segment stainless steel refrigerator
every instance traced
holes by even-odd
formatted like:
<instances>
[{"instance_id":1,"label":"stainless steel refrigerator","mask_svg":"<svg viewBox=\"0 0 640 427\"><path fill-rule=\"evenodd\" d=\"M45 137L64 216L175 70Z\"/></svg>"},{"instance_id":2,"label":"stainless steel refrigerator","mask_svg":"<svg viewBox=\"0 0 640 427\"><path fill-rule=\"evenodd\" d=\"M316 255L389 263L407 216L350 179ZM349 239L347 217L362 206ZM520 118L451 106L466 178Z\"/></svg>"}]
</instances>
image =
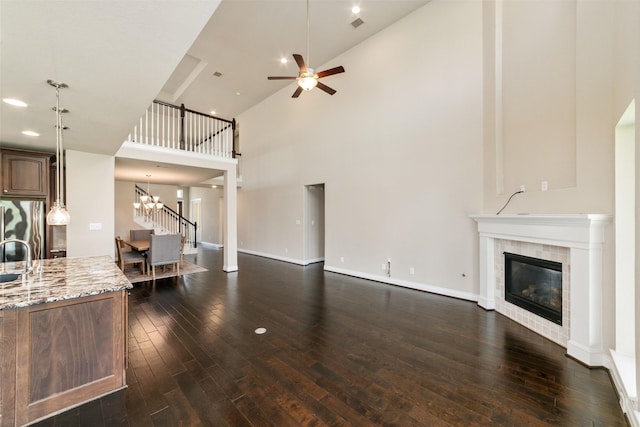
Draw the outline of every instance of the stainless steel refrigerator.
<instances>
[{"instance_id":1,"label":"stainless steel refrigerator","mask_svg":"<svg viewBox=\"0 0 640 427\"><path fill-rule=\"evenodd\" d=\"M0 200L0 236L2 240L7 239L14 238L26 241L31 248L33 259L41 259L45 258L45 222L46 218L45 205L44 201L22 200ZM26 259L25 249L22 245L6 244L0 251L0 262L15 261L20 261Z\"/></svg>"}]
</instances>

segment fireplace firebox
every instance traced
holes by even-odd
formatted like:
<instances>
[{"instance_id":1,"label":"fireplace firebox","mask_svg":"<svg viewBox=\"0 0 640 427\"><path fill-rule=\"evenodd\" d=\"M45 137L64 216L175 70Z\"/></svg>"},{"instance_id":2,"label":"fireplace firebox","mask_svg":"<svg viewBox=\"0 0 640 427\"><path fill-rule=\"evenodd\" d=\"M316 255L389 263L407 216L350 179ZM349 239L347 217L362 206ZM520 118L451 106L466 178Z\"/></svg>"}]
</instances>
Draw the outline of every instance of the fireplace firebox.
<instances>
[{"instance_id":1,"label":"fireplace firebox","mask_svg":"<svg viewBox=\"0 0 640 427\"><path fill-rule=\"evenodd\" d=\"M505 260L505 300L524 309L534 313L557 324L562 325L562 263L504 252Z\"/></svg>"}]
</instances>

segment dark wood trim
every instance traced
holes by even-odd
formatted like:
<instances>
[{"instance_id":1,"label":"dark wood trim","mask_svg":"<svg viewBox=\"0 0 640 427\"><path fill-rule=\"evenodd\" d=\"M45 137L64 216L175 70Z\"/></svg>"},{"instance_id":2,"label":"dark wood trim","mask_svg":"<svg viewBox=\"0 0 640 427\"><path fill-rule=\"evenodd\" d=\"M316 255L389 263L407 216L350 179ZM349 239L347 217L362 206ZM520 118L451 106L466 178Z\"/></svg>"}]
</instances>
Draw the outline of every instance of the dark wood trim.
<instances>
[{"instance_id":1,"label":"dark wood trim","mask_svg":"<svg viewBox=\"0 0 640 427\"><path fill-rule=\"evenodd\" d=\"M8 426L13 425L13 421L15 417L15 387L10 386L15 382L16 368L16 353L17 327L17 319L15 311L0 311L0 350L0 397L1 401L0 406L0 426Z\"/></svg>"}]
</instances>

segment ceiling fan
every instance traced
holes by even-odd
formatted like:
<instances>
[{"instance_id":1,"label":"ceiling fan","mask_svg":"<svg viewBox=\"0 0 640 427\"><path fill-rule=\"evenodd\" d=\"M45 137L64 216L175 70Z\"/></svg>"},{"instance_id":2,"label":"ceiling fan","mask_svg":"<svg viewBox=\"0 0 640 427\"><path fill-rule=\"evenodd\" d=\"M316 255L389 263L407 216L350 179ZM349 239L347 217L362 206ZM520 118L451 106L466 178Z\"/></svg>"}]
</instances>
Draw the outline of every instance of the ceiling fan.
<instances>
[{"instance_id":1,"label":"ceiling fan","mask_svg":"<svg viewBox=\"0 0 640 427\"><path fill-rule=\"evenodd\" d=\"M315 86L332 96L337 91L321 82L318 79L343 72L346 70L341 66L339 66L316 73L313 68L307 66L301 54L292 54L299 68L299 76L269 76L267 80L297 80L298 85L291 98L297 98L304 90L311 91ZM306 34L307 52L307 61L310 58L309 53L309 0L307 0L307 30Z\"/></svg>"}]
</instances>

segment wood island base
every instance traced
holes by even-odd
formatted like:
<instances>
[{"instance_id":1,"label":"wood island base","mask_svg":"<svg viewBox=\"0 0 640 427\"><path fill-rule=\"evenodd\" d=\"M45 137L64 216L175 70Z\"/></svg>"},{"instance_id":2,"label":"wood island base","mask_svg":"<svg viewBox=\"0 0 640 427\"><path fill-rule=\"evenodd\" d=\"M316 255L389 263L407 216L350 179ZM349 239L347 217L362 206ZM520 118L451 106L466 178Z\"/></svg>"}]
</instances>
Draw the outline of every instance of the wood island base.
<instances>
[{"instance_id":1,"label":"wood island base","mask_svg":"<svg viewBox=\"0 0 640 427\"><path fill-rule=\"evenodd\" d=\"M26 425L120 389L126 387L126 361L127 295L125 289L90 296L5 310L0 310L0 426Z\"/></svg>"}]
</instances>

